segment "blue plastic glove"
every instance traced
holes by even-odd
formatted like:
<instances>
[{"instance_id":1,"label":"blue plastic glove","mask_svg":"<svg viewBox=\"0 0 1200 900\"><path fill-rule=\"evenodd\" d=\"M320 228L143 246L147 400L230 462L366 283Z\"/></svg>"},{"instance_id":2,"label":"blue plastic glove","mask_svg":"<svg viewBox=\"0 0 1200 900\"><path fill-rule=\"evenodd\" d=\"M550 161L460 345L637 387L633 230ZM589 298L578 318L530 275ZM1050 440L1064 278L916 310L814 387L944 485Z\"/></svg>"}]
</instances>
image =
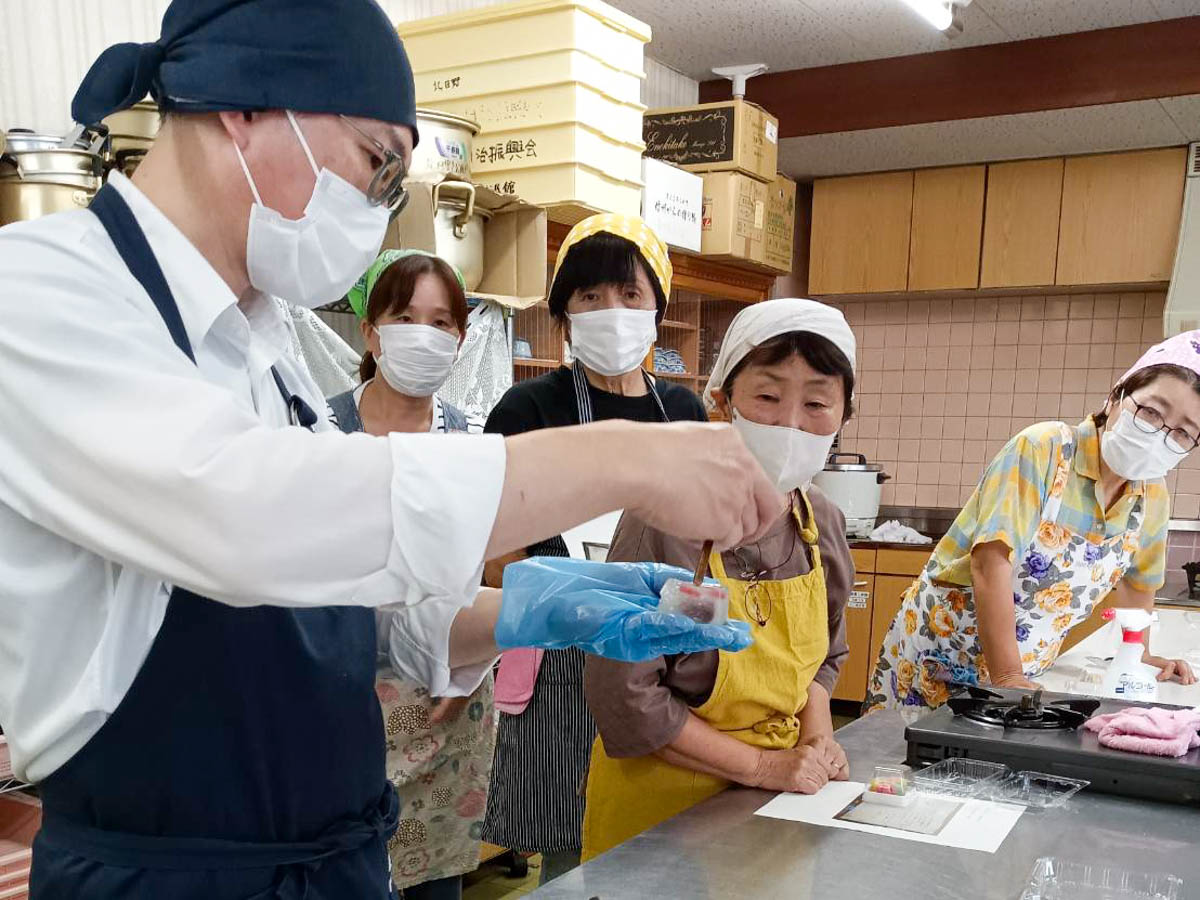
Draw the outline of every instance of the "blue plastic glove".
<instances>
[{"instance_id":1,"label":"blue plastic glove","mask_svg":"<svg viewBox=\"0 0 1200 900\"><path fill-rule=\"evenodd\" d=\"M501 608L495 629L495 641L500 648L533 647L548 649L578 648L592 654L629 662L645 661L659 656L713 650L741 651L752 643L748 624L733 619L722 625L697 623L685 615L657 611L660 591L671 577L690 583L693 574L680 568L653 563L603 563L577 559L538 557L510 564L504 570Z\"/></svg>"}]
</instances>

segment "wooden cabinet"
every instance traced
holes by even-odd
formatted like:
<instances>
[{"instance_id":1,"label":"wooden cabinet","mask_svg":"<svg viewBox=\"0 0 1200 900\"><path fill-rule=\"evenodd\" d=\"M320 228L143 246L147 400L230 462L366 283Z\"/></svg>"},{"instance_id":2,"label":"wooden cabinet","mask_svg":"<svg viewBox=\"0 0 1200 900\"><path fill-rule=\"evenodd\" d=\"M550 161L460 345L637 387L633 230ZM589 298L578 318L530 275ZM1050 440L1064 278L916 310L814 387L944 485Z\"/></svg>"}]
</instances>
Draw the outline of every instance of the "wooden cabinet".
<instances>
[{"instance_id":1,"label":"wooden cabinet","mask_svg":"<svg viewBox=\"0 0 1200 900\"><path fill-rule=\"evenodd\" d=\"M1067 285L1161 281L1170 279L1180 220L1187 150L1183 147L1071 158L1065 161L1056 279L1056 284Z\"/></svg>"},{"instance_id":2,"label":"wooden cabinet","mask_svg":"<svg viewBox=\"0 0 1200 900\"><path fill-rule=\"evenodd\" d=\"M913 576L876 575L873 600L871 638L868 665L868 680L873 672L886 636L900 608L904 593L914 582Z\"/></svg>"},{"instance_id":3,"label":"wooden cabinet","mask_svg":"<svg viewBox=\"0 0 1200 900\"><path fill-rule=\"evenodd\" d=\"M872 626L872 599L875 576L868 574L858 574L855 580L845 614L846 632L849 654L843 664L839 679L832 694L833 699L860 702L865 698L867 685L867 675L875 660L869 658L869 651Z\"/></svg>"},{"instance_id":4,"label":"wooden cabinet","mask_svg":"<svg viewBox=\"0 0 1200 900\"><path fill-rule=\"evenodd\" d=\"M818 180L814 183L809 288L813 294L832 294L901 291L907 288L914 175L910 171Z\"/></svg>"},{"instance_id":5,"label":"wooden cabinet","mask_svg":"<svg viewBox=\"0 0 1200 900\"><path fill-rule=\"evenodd\" d=\"M984 219L980 287L989 288L1052 285L1055 281L1063 182L1064 159L1055 158L988 165L986 207Z\"/></svg>"},{"instance_id":6,"label":"wooden cabinet","mask_svg":"<svg viewBox=\"0 0 1200 900\"><path fill-rule=\"evenodd\" d=\"M919 170L914 175L907 289L912 291L976 288L979 284L981 236L984 219L985 165Z\"/></svg>"},{"instance_id":7,"label":"wooden cabinet","mask_svg":"<svg viewBox=\"0 0 1200 900\"><path fill-rule=\"evenodd\" d=\"M929 560L929 551L912 549L866 549L854 547L851 551L856 571L856 578L846 612L846 631L849 653L832 696L836 700L860 703L865 699L868 684L885 637L900 607L903 595Z\"/></svg>"}]
</instances>

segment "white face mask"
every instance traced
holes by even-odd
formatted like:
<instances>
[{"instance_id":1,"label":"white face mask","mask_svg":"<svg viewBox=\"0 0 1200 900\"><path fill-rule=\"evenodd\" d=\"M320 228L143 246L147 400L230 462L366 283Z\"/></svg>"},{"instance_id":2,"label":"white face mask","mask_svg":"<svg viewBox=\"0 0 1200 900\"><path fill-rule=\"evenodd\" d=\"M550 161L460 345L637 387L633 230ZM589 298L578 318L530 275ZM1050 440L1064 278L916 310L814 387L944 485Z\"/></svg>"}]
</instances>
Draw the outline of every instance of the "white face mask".
<instances>
[{"instance_id":1,"label":"white face mask","mask_svg":"<svg viewBox=\"0 0 1200 900\"><path fill-rule=\"evenodd\" d=\"M1162 432L1146 433L1135 424L1133 414L1122 407L1115 421L1111 418L1101 437L1101 454L1104 461L1115 474L1129 481L1152 480L1162 478L1183 460L1187 453L1177 453L1168 447Z\"/></svg>"},{"instance_id":2,"label":"white face mask","mask_svg":"<svg viewBox=\"0 0 1200 900\"><path fill-rule=\"evenodd\" d=\"M798 488L807 488L815 474L824 468L835 434L817 435L789 427L765 425L747 420L734 409L732 424L778 490L786 493Z\"/></svg>"},{"instance_id":3,"label":"white face mask","mask_svg":"<svg viewBox=\"0 0 1200 900\"><path fill-rule=\"evenodd\" d=\"M380 343L381 353L376 358L377 366L385 381L396 391L409 397L430 397L445 383L458 354L459 342L457 337L441 329L419 324L388 324L376 328Z\"/></svg>"},{"instance_id":4,"label":"white face mask","mask_svg":"<svg viewBox=\"0 0 1200 900\"><path fill-rule=\"evenodd\" d=\"M240 148L233 143L255 201L251 210L247 240L247 267L250 284L257 290L309 309L333 302L343 297L376 258L390 220L387 206L371 204L366 195L327 168L318 169L310 149L290 110L286 114L316 176L315 188L301 219L291 220L263 204Z\"/></svg>"},{"instance_id":5,"label":"white face mask","mask_svg":"<svg viewBox=\"0 0 1200 900\"><path fill-rule=\"evenodd\" d=\"M594 372L611 377L627 373L639 367L647 355L657 336L656 321L657 310L614 308L568 315L571 334L571 349L573 356Z\"/></svg>"}]
</instances>

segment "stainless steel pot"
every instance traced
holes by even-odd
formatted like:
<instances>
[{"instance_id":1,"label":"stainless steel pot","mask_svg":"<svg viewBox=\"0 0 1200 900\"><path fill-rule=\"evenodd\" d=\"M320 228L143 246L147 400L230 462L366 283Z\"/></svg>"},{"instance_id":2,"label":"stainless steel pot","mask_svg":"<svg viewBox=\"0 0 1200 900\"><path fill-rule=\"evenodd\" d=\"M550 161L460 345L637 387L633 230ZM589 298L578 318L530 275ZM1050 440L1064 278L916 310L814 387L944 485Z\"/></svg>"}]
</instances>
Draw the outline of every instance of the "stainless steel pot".
<instances>
[{"instance_id":1,"label":"stainless steel pot","mask_svg":"<svg viewBox=\"0 0 1200 900\"><path fill-rule=\"evenodd\" d=\"M845 515L848 535L856 537L866 537L874 530L879 511L882 483L890 478L882 469L881 465L868 463L862 454L850 453L832 453L824 469L813 478L813 483L835 503ZM838 462L843 459L850 459L854 462Z\"/></svg>"},{"instance_id":2,"label":"stainless steel pot","mask_svg":"<svg viewBox=\"0 0 1200 900\"><path fill-rule=\"evenodd\" d=\"M445 181L433 186L432 199L435 212L434 229L437 254L458 268L464 276L467 291L474 291L482 281L484 262L484 228L492 213L475 206L475 186L465 182Z\"/></svg>"},{"instance_id":3,"label":"stainless steel pot","mask_svg":"<svg viewBox=\"0 0 1200 900\"><path fill-rule=\"evenodd\" d=\"M417 108L417 121L421 139L413 154L409 175L418 178L432 174L447 175L467 181L471 181L471 164L475 137L479 131L478 124L467 118L431 109Z\"/></svg>"},{"instance_id":4,"label":"stainless steel pot","mask_svg":"<svg viewBox=\"0 0 1200 900\"><path fill-rule=\"evenodd\" d=\"M90 129L78 126L72 132L60 137L41 135L22 129L12 129L5 134L5 147L0 159L0 177L17 177L26 181L42 181L87 186L102 175L108 144L107 129Z\"/></svg>"},{"instance_id":5,"label":"stainless steel pot","mask_svg":"<svg viewBox=\"0 0 1200 900\"><path fill-rule=\"evenodd\" d=\"M146 151L152 146L159 130L160 120L158 107L152 100L144 99L129 108L114 113L104 119L103 124L107 126L111 135L112 151L115 155L122 151L138 150Z\"/></svg>"},{"instance_id":6,"label":"stainless steel pot","mask_svg":"<svg viewBox=\"0 0 1200 900\"><path fill-rule=\"evenodd\" d=\"M5 134L3 153L0 157L0 225L36 218L49 213L84 208L101 185L107 141L107 129L86 129L80 126L64 137L41 135L15 128Z\"/></svg>"}]
</instances>

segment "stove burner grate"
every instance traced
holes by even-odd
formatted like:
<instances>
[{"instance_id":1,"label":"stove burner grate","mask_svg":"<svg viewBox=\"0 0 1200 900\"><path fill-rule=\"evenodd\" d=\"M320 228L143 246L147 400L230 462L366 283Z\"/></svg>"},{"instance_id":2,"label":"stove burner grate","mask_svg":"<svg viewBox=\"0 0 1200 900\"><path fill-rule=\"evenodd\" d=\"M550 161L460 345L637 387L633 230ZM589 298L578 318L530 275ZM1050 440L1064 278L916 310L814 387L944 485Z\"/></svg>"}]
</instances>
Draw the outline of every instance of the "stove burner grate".
<instances>
[{"instance_id":1,"label":"stove burner grate","mask_svg":"<svg viewBox=\"0 0 1200 900\"><path fill-rule=\"evenodd\" d=\"M1075 730L1096 712L1100 704L1098 700L1059 700L1043 706L1041 690L1024 695L1017 700L1009 700L998 694L978 688L971 687L967 697L953 697L947 702L954 713L970 720L997 727L1030 730Z\"/></svg>"}]
</instances>

